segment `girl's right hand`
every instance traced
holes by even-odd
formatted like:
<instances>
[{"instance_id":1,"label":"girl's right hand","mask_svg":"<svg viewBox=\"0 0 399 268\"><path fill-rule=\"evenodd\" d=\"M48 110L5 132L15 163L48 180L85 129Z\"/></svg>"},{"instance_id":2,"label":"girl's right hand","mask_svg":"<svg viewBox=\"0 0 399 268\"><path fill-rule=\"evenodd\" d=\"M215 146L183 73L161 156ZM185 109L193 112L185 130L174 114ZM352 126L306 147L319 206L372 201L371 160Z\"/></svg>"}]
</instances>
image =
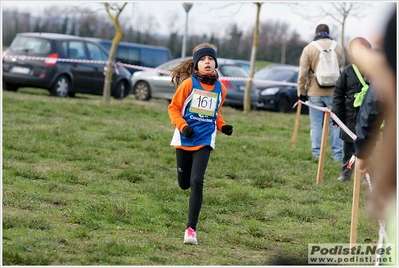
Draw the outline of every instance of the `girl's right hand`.
<instances>
[{"instance_id":1,"label":"girl's right hand","mask_svg":"<svg viewBox=\"0 0 399 268\"><path fill-rule=\"evenodd\" d=\"M191 138L195 133L193 128L191 126L187 125L188 126L185 126L182 130L183 135L187 138Z\"/></svg>"}]
</instances>

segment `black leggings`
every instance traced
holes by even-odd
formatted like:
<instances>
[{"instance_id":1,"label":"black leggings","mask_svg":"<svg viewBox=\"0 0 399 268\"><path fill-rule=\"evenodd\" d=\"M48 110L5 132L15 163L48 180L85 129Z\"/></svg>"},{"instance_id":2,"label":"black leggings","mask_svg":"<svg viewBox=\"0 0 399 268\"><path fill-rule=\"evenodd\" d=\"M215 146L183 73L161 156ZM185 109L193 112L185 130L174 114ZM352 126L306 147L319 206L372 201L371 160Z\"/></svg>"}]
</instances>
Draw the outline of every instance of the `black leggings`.
<instances>
[{"instance_id":1,"label":"black leggings","mask_svg":"<svg viewBox=\"0 0 399 268\"><path fill-rule=\"evenodd\" d=\"M176 149L177 171L178 176L177 176L179 185L181 189L186 190L191 187L190 199L189 201L188 220L187 227L190 227L196 230L196 226L197 224L200 211L202 204L203 192L204 176L207 166L211 151L211 147L206 146L196 151L187 151L180 149Z\"/></svg>"}]
</instances>

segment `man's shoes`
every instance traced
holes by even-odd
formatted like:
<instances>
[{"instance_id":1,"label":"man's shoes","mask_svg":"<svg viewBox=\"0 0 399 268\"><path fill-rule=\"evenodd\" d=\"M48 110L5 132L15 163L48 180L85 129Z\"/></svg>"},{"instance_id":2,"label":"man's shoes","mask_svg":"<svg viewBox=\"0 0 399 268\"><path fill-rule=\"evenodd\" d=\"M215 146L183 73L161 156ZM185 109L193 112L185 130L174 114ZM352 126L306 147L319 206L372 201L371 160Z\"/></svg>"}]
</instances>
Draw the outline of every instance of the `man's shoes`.
<instances>
[{"instance_id":1,"label":"man's shoes","mask_svg":"<svg viewBox=\"0 0 399 268\"><path fill-rule=\"evenodd\" d=\"M184 243L186 243L196 245L198 244L196 236L196 231L194 230L190 227L188 227L185 232L184 239Z\"/></svg>"},{"instance_id":2,"label":"man's shoes","mask_svg":"<svg viewBox=\"0 0 399 268\"><path fill-rule=\"evenodd\" d=\"M350 178L346 178L341 175L341 176L338 177L338 180L342 182L346 181L350 181L351 179Z\"/></svg>"}]
</instances>

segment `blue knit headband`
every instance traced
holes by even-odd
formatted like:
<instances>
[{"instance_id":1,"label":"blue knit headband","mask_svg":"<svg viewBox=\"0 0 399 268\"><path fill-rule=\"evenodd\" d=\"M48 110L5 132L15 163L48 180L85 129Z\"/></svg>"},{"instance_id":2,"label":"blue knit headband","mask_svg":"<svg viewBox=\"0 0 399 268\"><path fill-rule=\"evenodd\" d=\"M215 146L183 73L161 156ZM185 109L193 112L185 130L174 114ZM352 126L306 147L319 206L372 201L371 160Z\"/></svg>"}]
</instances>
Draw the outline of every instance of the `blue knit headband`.
<instances>
[{"instance_id":1,"label":"blue knit headband","mask_svg":"<svg viewBox=\"0 0 399 268\"><path fill-rule=\"evenodd\" d=\"M208 56L206 55L213 57L215 61L215 68L219 67L218 66L217 59L217 55L215 50L211 48L202 48L194 53L193 57L194 61L194 69L197 70L198 70L198 61L204 56Z\"/></svg>"}]
</instances>

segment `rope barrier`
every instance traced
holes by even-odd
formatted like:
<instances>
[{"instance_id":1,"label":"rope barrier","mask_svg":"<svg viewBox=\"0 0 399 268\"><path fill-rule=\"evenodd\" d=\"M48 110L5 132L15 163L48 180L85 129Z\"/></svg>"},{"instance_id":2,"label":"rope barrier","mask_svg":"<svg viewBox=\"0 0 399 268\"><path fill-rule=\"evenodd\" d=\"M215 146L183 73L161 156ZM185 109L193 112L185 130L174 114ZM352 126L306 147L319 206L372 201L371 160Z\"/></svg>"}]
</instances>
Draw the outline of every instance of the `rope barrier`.
<instances>
[{"instance_id":1,"label":"rope barrier","mask_svg":"<svg viewBox=\"0 0 399 268\"><path fill-rule=\"evenodd\" d=\"M106 66L112 64L118 75L118 70L115 66L121 66L135 69L143 71L152 71L167 75L171 75L171 71L154 68L136 65L128 64L119 62L115 62L92 60L79 59L59 58L44 57L24 56L26 55L20 56L16 55L12 56L8 55L5 55L4 58L9 59L34 60L56 63L57 62L68 62L87 63L102 64ZM262 83L274 85L297 86L297 83L290 82L269 80L255 79L248 77L239 77L223 76L218 77L220 80L239 81L246 81L244 82L250 81L258 83Z\"/></svg>"},{"instance_id":2,"label":"rope barrier","mask_svg":"<svg viewBox=\"0 0 399 268\"><path fill-rule=\"evenodd\" d=\"M354 140L356 140L357 136L351 131L349 129L328 107L322 107L314 105L308 102L309 101L304 102L300 100L299 100L294 104L293 108L300 102L305 105L306 105L311 108L330 113L331 117L341 128L347 134ZM389 242L385 228L385 224L383 220L379 219L378 218L379 232L378 246L381 248L384 240L386 243L390 243ZM370 193L372 192L372 186L371 182L370 175L369 173L365 173L366 180L369 187ZM353 163L354 163L356 158L353 154L352 156L348 163L347 168L351 168ZM377 253L376 264L374 265L378 266L381 258L377 258L381 255Z\"/></svg>"}]
</instances>

